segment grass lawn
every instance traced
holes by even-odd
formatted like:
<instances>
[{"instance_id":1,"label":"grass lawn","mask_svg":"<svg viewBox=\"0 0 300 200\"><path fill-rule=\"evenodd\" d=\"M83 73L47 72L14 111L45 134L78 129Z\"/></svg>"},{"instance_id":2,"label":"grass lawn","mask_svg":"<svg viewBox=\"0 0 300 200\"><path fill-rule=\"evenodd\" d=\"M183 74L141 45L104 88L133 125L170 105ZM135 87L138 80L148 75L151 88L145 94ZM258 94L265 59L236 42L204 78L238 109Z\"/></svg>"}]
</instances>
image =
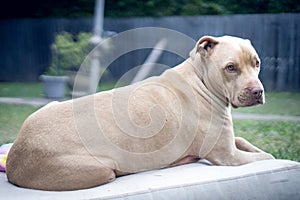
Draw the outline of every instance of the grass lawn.
<instances>
[{"instance_id":1,"label":"grass lawn","mask_svg":"<svg viewBox=\"0 0 300 200\"><path fill-rule=\"evenodd\" d=\"M18 82L12 83L0 82L0 97L44 97L43 88L43 84L41 83L22 83ZM105 84L100 84L97 90L97 91L101 91L108 90L114 88L115 84L113 83L103 83ZM68 93L68 89L66 92Z\"/></svg>"},{"instance_id":2,"label":"grass lawn","mask_svg":"<svg viewBox=\"0 0 300 200\"><path fill-rule=\"evenodd\" d=\"M300 122L278 121L270 121L248 120L234 120L234 128L236 136L240 136L246 139L251 143L263 150L270 153L274 156L279 159L288 159L300 162Z\"/></svg>"},{"instance_id":3,"label":"grass lawn","mask_svg":"<svg viewBox=\"0 0 300 200\"><path fill-rule=\"evenodd\" d=\"M39 108L27 106L10 105L6 104L0 104L0 144L8 143L9 142L13 142L24 120L32 113L38 109Z\"/></svg>"},{"instance_id":4,"label":"grass lawn","mask_svg":"<svg viewBox=\"0 0 300 200\"><path fill-rule=\"evenodd\" d=\"M279 121L241 120L234 120L236 135L243 137L260 148L274 155L276 158L300 161L300 123L295 122ZM289 115L300 116L300 93L266 93L266 99L267 103L262 106L258 106L247 108L234 109L233 112L247 113L266 114ZM9 142L13 142L24 120L32 113L38 109L33 107L27 106L14 105L0 104L0 145ZM38 83L0 83L0 96L15 97L19 96L28 97L43 97L43 91L42 84ZM106 85L101 85L98 90L106 90L114 87L114 84L110 84Z\"/></svg>"},{"instance_id":5,"label":"grass lawn","mask_svg":"<svg viewBox=\"0 0 300 200\"><path fill-rule=\"evenodd\" d=\"M42 83L12 83L0 82L0 97L43 97L43 87Z\"/></svg>"}]
</instances>

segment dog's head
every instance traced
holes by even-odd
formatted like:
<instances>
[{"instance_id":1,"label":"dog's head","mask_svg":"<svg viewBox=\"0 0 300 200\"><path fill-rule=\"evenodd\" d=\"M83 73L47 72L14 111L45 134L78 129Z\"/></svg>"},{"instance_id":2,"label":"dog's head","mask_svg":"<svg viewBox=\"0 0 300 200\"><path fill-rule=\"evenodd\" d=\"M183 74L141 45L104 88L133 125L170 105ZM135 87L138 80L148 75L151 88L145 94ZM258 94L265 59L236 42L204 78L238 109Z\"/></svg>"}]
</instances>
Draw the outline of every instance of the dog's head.
<instances>
[{"instance_id":1,"label":"dog's head","mask_svg":"<svg viewBox=\"0 0 300 200\"><path fill-rule=\"evenodd\" d=\"M255 105L265 103L263 86L258 77L260 69L260 60L250 41L235 37L227 36L219 37L203 36L197 43L194 49L190 52L190 56L194 64L198 69L202 77L204 84L208 85L208 88L213 92L225 97L228 103L229 103L235 108Z\"/></svg>"}]
</instances>

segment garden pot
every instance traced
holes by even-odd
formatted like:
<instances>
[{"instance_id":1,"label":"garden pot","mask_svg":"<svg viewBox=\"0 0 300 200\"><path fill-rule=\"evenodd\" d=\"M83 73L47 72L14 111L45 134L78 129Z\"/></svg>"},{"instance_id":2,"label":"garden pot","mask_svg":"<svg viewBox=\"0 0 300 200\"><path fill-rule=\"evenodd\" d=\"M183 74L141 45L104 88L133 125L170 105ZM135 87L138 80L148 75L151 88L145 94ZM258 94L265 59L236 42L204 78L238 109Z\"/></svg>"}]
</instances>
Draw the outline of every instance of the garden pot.
<instances>
[{"instance_id":1,"label":"garden pot","mask_svg":"<svg viewBox=\"0 0 300 200\"><path fill-rule=\"evenodd\" d=\"M64 98L66 89L67 82L69 78L66 76L55 76L41 75L40 78L44 83L44 92L46 97L52 99L60 99Z\"/></svg>"}]
</instances>

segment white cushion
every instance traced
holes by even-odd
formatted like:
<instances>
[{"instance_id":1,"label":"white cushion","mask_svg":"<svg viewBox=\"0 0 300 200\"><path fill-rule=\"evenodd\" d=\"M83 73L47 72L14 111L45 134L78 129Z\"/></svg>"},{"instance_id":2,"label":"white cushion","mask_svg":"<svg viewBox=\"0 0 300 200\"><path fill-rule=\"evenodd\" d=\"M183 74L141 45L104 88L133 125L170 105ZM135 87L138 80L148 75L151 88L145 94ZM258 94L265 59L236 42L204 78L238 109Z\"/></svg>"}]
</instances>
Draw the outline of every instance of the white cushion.
<instances>
[{"instance_id":1,"label":"white cushion","mask_svg":"<svg viewBox=\"0 0 300 200\"><path fill-rule=\"evenodd\" d=\"M206 161L160 170L156 170L125 176L117 178L115 181L95 188L73 191L58 192L42 191L20 188L8 183L4 173L0 173L0 199L43 199L65 199L123 199L133 200L148 199L206 199L273 199L300 199L300 163L286 160L266 160L235 167L217 166L212 166Z\"/></svg>"}]
</instances>

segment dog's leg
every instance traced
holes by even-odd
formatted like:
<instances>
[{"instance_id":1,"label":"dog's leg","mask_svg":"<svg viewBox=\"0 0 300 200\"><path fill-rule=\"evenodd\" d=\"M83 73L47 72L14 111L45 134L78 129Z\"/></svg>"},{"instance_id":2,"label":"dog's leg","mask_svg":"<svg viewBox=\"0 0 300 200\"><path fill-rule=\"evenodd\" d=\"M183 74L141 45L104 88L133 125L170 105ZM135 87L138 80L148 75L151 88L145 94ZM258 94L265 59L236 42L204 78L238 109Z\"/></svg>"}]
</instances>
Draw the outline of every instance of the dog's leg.
<instances>
[{"instance_id":1,"label":"dog's leg","mask_svg":"<svg viewBox=\"0 0 300 200\"><path fill-rule=\"evenodd\" d=\"M274 159L272 155L262 151L251 144L247 141L242 138L237 138L233 137L230 139L221 140L222 142L216 144L212 150L205 158L206 159L212 163L216 165L224 165L233 166L240 165L257 161L261 160Z\"/></svg>"},{"instance_id":2,"label":"dog's leg","mask_svg":"<svg viewBox=\"0 0 300 200\"><path fill-rule=\"evenodd\" d=\"M262 150L253 145L245 139L241 137L235 137L235 143L237 148L244 151L251 152L263 152Z\"/></svg>"},{"instance_id":3,"label":"dog's leg","mask_svg":"<svg viewBox=\"0 0 300 200\"><path fill-rule=\"evenodd\" d=\"M47 165L43 164L34 166L36 168L30 168L30 166L24 166L25 170L21 174L17 171L12 172L9 177L9 181L19 186L27 188L35 189L56 191L67 190L74 190L95 187L115 180L115 175L114 171L106 165L108 159L105 159L105 164L102 163L89 155L61 155L63 156L51 157L47 158L42 163L47 163Z\"/></svg>"},{"instance_id":4,"label":"dog's leg","mask_svg":"<svg viewBox=\"0 0 300 200\"><path fill-rule=\"evenodd\" d=\"M274 159L274 157L270 154L263 151L257 152L249 152L237 149L236 149L235 153L235 157L234 157L232 162L235 163L233 162L237 161L238 165L243 164L244 164L257 161L262 160Z\"/></svg>"},{"instance_id":5,"label":"dog's leg","mask_svg":"<svg viewBox=\"0 0 300 200\"><path fill-rule=\"evenodd\" d=\"M253 162L257 161L262 160L274 159L274 157L270 154L263 152L248 152L241 150L237 149L236 148L234 152L224 152L221 154L216 154L212 153L207 157L206 158L207 160L216 165L235 166L236 166Z\"/></svg>"}]
</instances>

